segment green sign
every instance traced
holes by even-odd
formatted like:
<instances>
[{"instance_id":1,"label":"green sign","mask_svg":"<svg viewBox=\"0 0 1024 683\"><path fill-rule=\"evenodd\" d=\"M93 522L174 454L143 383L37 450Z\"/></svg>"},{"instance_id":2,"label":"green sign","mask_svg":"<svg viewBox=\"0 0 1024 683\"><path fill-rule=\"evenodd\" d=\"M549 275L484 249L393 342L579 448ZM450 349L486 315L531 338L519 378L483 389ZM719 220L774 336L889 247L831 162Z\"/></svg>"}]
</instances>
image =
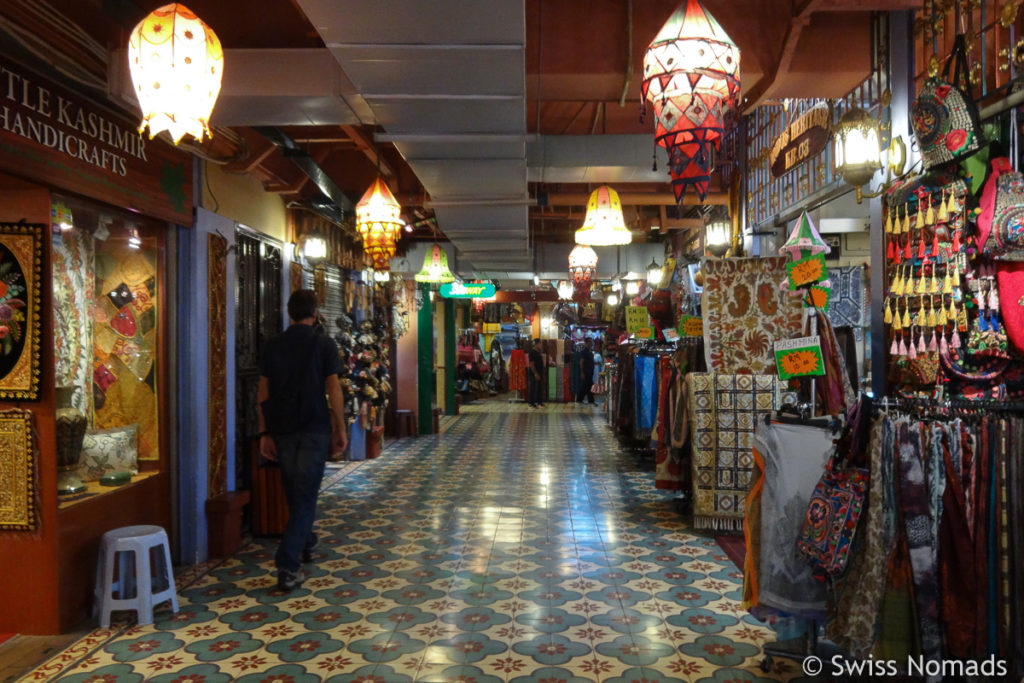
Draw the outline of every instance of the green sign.
<instances>
[{"instance_id":1,"label":"green sign","mask_svg":"<svg viewBox=\"0 0 1024 683\"><path fill-rule=\"evenodd\" d=\"M810 376L821 376L825 374L819 335L805 337L776 342L774 346L778 374L780 379L787 380L793 377Z\"/></svg>"},{"instance_id":2,"label":"green sign","mask_svg":"<svg viewBox=\"0 0 1024 683\"><path fill-rule=\"evenodd\" d=\"M457 299L478 298L491 298L495 296L496 289L493 283L446 283L441 285L440 290L441 297Z\"/></svg>"}]
</instances>

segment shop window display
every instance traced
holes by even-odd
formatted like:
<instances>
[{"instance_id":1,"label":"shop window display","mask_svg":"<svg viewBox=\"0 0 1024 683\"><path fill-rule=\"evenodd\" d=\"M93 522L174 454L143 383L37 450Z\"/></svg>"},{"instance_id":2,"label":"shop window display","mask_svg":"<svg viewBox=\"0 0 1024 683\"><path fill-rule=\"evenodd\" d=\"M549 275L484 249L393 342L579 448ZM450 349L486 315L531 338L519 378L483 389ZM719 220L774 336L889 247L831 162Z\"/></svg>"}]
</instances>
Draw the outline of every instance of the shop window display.
<instances>
[{"instance_id":1,"label":"shop window display","mask_svg":"<svg viewBox=\"0 0 1024 683\"><path fill-rule=\"evenodd\" d=\"M100 480L109 473L157 470L161 459L158 366L160 342L161 271L163 248L160 226L135 216L68 199L55 199L55 216L60 213L61 221L55 221L53 236L53 285L55 364L55 383L58 389L60 465L66 471L73 466L82 482ZM73 425L84 420L84 435Z\"/></svg>"}]
</instances>

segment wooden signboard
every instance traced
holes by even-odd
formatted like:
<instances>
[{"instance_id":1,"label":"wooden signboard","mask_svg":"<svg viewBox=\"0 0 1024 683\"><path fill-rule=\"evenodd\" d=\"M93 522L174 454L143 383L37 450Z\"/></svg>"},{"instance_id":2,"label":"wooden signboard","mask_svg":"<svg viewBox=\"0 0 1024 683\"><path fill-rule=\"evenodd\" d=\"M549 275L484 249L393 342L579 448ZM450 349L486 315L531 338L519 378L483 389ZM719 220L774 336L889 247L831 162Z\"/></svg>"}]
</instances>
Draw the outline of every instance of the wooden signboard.
<instances>
[{"instance_id":1,"label":"wooden signboard","mask_svg":"<svg viewBox=\"0 0 1024 683\"><path fill-rule=\"evenodd\" d=\"M192 157L157 139L150 140L137 132L138 123L104 106L91 101L19 65L0 55L0 170L174 223L192 227Z\"/></svg>"},{"instance_id":2,"label":"wooden signboard","mask_svg":"<svg viewBox=\"0 0 1024 683\"><path fill-rule=\"evenodd\" d=\"M789 125L773 143L770 153L770 169L773 177L780 177L800 163L821 154L827 145L831 135L831 112L827 105L819 105L808 110Z\"/></svg>"}]
</instances>

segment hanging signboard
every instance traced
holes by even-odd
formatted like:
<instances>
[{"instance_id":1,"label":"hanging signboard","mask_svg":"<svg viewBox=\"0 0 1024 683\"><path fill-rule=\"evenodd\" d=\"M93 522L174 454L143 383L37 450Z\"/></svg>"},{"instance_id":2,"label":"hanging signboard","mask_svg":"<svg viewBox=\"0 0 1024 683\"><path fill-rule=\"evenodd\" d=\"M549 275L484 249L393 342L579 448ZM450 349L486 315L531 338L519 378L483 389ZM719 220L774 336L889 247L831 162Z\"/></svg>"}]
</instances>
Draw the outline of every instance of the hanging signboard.
<instances>
[{"instance_id":1,"label":"hanging signboard","mask_svg":"<svg viewBox=\"0 0 1024 683\"><path fill-rule=\"evenodd\" d=\"M811 376L821 376L825 374L819 335L775 342L774 347L778 374L780 379L787 380L794 377Z\"/></svg>"},{"instance_id":2,"label":"hanging signboard","mask_svg":"<svg viewBox=\"0 0 1024 683\"><path fill-rule=\"evenodd\" d=\"M646 307L640 306L626 306L626 329L628 334L636 334L642 328L648 327L650 323L649 315Z\"/></svg>"},{"instance_id":3,"label":"hanging signboard","mask_svg":"<svg viewBox=\"0 0 1024 683\"><path fill-rule=\"evenodd\" d=\"M487 299L495 296L496 290L495 285L491 283L462 283L455 282L441 284L440 293L442 297L456 299L479 298Z\"/></svg>"},{"instance_id":4,"label":"hanging signboard","mask_svg":"<svg viewBox=\"0 0 1024 683\"><path fill-rule=\"evenodd\" d=\"M0 170L185 226L193 225L192 196L192 157L159 139L151 140L137 132L138 123L10 61L0 54Z\"/></svg>"},{"instance_id":5,"label":"hanging signboard","mask_svg":"<svg viewBox=\"0 0 1024 683\"><path fill-rule=\"evenodd\" d=\"M775 177L780 177L800 163L817 156L823 152L831 136L831 113L827 105L818 105L808 110L789 125L773 143L769 157L771 173Z\"/></svg>"}]
</instances>

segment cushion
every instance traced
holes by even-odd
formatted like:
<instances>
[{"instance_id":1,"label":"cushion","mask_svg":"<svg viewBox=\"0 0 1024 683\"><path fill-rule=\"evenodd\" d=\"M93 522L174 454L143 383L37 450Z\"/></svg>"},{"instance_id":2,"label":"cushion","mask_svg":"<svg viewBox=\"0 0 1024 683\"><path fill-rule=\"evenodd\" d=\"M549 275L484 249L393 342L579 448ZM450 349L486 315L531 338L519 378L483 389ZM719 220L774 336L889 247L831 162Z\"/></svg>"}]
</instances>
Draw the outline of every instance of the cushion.
<instances>
[{"instance_id":1,"label":"cushion","mask_svg":"<svg viewBox=\"0 0 1024 683\"><path fill-rule=\"evenodd\" d=\"M138 424L102 430L87 431L84 438L79 463L79 476L84 481L97 481L105 474L118 471L127 471L133 474L138 474Z\"/></svg>"}]
</instances>

